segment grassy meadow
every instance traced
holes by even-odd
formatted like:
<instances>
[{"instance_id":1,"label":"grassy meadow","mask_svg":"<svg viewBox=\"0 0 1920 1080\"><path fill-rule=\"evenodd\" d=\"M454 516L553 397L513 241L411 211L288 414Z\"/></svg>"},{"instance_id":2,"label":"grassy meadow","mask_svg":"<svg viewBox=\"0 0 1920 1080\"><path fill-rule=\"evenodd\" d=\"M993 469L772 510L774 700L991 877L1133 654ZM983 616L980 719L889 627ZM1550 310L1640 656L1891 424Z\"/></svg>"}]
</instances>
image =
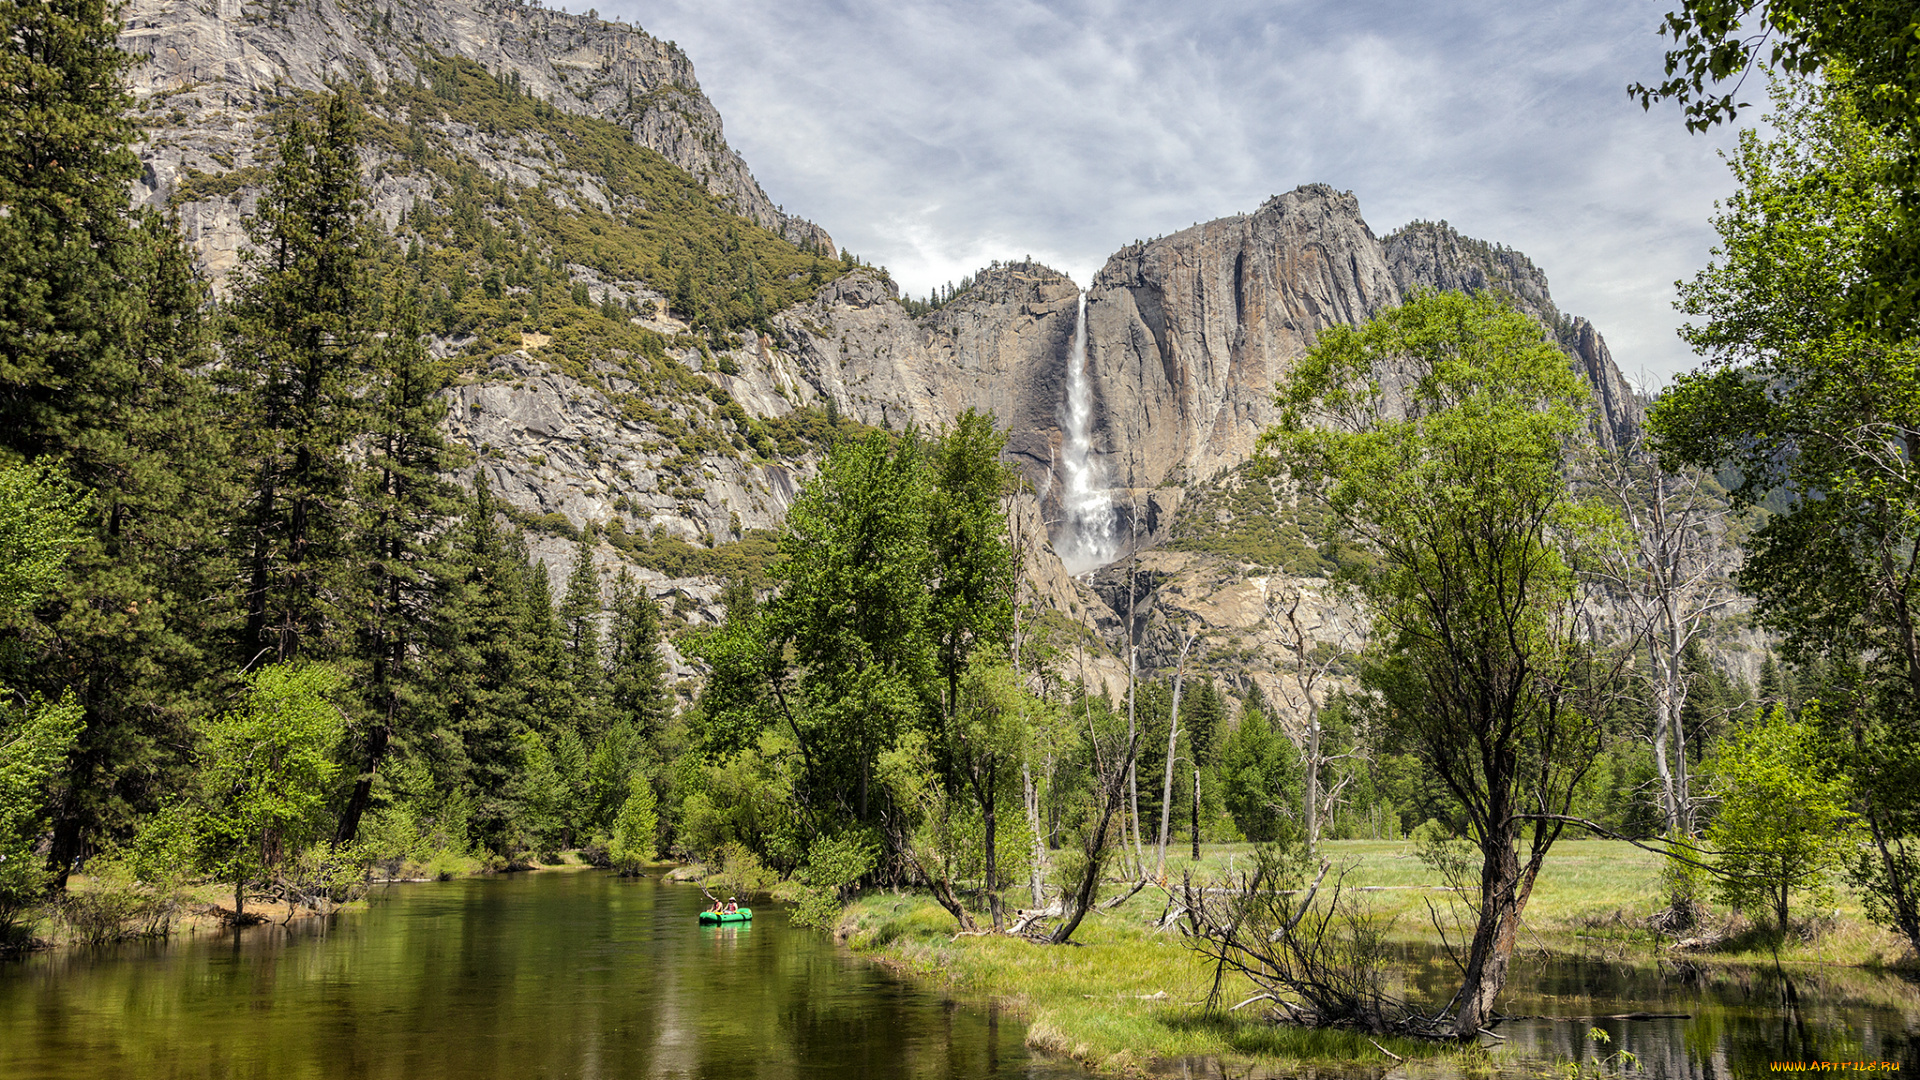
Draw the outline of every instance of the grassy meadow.
<instances>
[{"instance_id":1,"label":"grassy meadow","mask_svg":"<svg viewBox=\"0 0 1920 1080\"><path fill-rule=\"evenodd\" d=\"M1150 884L1120 907L1087 915L1069 947L1049 947L1002 935L956 936L953 918L924 894L880 893L860 898L844 914L839 933L853 950L963 997L995 999L1030 1021L1029 1044L1106 1072L1136 1072L1152 1061L1206 1056L1275 1068L1336 1065L1362 1069L1395 1066L1383 1049L1409 1059L1402 1071L1456 1071L1481 1052L1335 1031L1307 1031L1268 1024L1253 1009L1223 1017L1205 1012L1214 970L1182 945L1178 930L1155 931L1168 902L1168 891ZM1771 938L1717 907L1689 949L1646 928L1646 917L1663 906L1659 856L1618 841L1581 840L1555 845L1528 906L1520 946L1521 955L1567 955L1627 964L1650 964L1678 955L1701 964L1773 964L1776 956ZM1323 847L1357 900L1393 918L1391 936L1413 963L1435 964L1436 918L1455 936L1451 895L1405 842L1334 841ZM1782 965L1894 965L1905 951L1896 939L1865 921L1858 899L1841 886L1810 937L1792 936L1777 949ZM1206 845L1199 861L1169 851L1167 880L1175 888L1189 869L1198 878L1222 875L1252 856L1252 845ZM1223 1003L1237 1003L1253 991L1232 978L1222 989Z\"/></svg>"}]
</instances>

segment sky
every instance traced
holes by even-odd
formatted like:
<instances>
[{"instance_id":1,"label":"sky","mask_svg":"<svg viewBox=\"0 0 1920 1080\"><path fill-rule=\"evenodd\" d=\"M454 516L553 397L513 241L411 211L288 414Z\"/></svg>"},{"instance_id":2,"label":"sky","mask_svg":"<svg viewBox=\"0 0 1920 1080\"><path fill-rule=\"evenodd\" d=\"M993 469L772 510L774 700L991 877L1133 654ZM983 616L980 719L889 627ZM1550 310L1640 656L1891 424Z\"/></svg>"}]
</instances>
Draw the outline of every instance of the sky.
<instances>
[{"instance_id":1,"label":"sky","mask_svg":"<svg viewBox=\"0 0 1920 1080\"><path fill-rule=\"evenodd\" d=\"M1629 380L1652 389L1696 363L1675 332L1674 282L1704 268L1713 244L1712 205L1734 188L1718 152L1733 145L1732 131L1689 135L1674 105L1643 112L1625 86L1659 77L1666 40L1654 33L1671 0L1472 0L1445 4L1359 0L1223 0L1182 4L1136 0L601 0L600 12L681 44L724 122L726 134L775 203L826 228L842 246L883 267L913 296L1000 259L1038 258L1085 285L1116 248L1211 219L1254 210L1270 196L1315 181L1354 192L1376 236L1416 219L1445 220L1466 235L1520 249L1546 272L1558 308L1594 322Z\"/></svg>"}]
</instances>

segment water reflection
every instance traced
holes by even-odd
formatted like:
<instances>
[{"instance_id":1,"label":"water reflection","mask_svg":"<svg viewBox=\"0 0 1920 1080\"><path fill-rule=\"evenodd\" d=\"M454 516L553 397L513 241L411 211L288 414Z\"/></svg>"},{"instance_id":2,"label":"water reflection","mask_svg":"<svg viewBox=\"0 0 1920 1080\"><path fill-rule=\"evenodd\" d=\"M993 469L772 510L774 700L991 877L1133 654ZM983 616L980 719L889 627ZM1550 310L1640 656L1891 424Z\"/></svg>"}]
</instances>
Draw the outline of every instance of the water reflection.
<instances>
[{"instance_id":1,"label":"water reflection","mask_svg":"<svg viewBox=\"0 0 1920 1080\"><path fill-rule=\"evenodd\" d=\"M176 1077L563 1077L948 1078L1084 1076L1078 1068L1032 1058L1023 1047L1024 1029L983 1008L959 1008L843 954L821 935L790 929L777 907L756 915L755 924L700 928L694 918L703 901L698 891L592 873L549 873L394 889L371 910L320 923L96 951L41 954L0 968L0 1076L11 1078Z\"/></svg>"},{"instance_id":2,"label":"water reflection","mask_svg":"<svg viewBox=\"0 0 1920 1080\"><path fill-rule=\"evenodd\" d=\"M698 926L699 891L593 873L545 874L394 888L365 913L235 934L38 955L0 966L0 1078L193 1077L409 1077L902 1078L906 1080L1085 1077L1078 1065L1033 1058L1023 1046L1024 1024L913 988L836 948L823 935L791 929L776 904L747 924ZM1651 961L1635 966L1522 955L1500 1011L1533 1018L1506 1022L1491 1065L1501 1076L1538 1077L1579 1061L1591 1070L1624 1049L1651 1080L1734 1080L1767 1074L1773 1061L1892 1061L1919 1071L1920 989L1896 976L1848 968L1792 972ZM1458 969L1439 950L1408 948L1399 955L1397 990L1438 1006L1457 987ZM1161 1076L1380 1077L1379 1067L1251 1070L1208 1060L1157 1065ZM1459 1073L1458 1063L1440 1062L1394 1071L1423 1078ZM1687 1019L1613 1020L1630 1013L1686 1013ZM1594 1027L1609 1034L1604 1046L1588 1037Z\"/></svg>"},{"instance_id":3,"label":"water reflection","mask_svg":"<svg viewBox=\"0 0 1920 1080\"><path fill-rule=\"evenodd\" d=\"M1913 1038L1920 1015L1920 994L1911 982L1891 974L1841 968L1779 972L1769 968L1723 967L1668 961L1636 966L1557 959L1532 959L1517 963L1513 985L1501 1011L1539 1018L1505 1023L1497 1030L1509 1039L1503 1057L1584 1062L1595 1066L1622 1049L1637 1057L1640 1073L1656 1080L1728 1080L1770 1073L1773 1062L1887 1061L1900 1063L1902 1073L1920 1069L1920 1051ZM1624 1014L1681 1013L1687 1018L1621 1019ZM1605 1044L1589 1037L1595 1028L1607 1033Z\"/></svg>"}]
</instances>

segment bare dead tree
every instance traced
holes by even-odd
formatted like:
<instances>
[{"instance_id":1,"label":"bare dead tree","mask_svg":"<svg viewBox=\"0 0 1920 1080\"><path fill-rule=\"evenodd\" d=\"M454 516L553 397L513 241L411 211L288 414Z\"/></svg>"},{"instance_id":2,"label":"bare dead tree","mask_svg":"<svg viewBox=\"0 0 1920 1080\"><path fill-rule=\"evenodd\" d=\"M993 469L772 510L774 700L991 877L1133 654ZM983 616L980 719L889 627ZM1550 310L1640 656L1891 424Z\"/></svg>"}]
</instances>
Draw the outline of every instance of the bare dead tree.
<instances>
[{"instance_id":1,"label":"bare dead tree","mask_svg":"<svg viewBox=\"0 0 1920 1080\"><path fill-rule=\"evenodd\" d=\"M1009 490L1003 497L1003 508L1015 565L1023 571L1017 575L1013 619L1012 656L1016 673L1027 688L1046 701L1048 689L1044 663L1029 664L1030 635L1028 614L1033 604L1031 575L1026 572L1034 544L1024 528L1019 511L1019 497L1031 488L1023 482ZM1023 806L1031 836L1031 846L1028 884L1033 906L1038 909L1045 904L1044 883L1047 852L1039 812L1039 787L1034 779L1032 741L1029 737L1022 749L1020 766Z\"/></svg>"},{"instance_id":2,"label":"bare dead tree","mask_svg":"<svg viewBox=\"0 0 1920 1080\"><path fill-rule=\"evenodd\" d=\"M1128 780L1132 777L1138 739L1137 732L1128 731L1123 744L1116 735L1103 737L1090 723L1088 733L1095 766L1095 802L1082 835L1081 854L1083 861L1079 880L1072 894L1065 898L1063 920L1045 939L1050 944L1066 944L1094 903L1110 840L1115 817L1124 814Z\"/></svg>"},{"instance_id":3,"label":"bare dead tree","mask_svg":"<svg viewBox=\"0 0 1920 1080\"><path fill-rule=\"evenodd\" d=\"M1698 824L1682 716L1690 689L1684 666L1684 653L1738 597L1731 576L1739 551L1728 539L1732 509L1708 474L1697 470L1667 473L1644 445L1638 442L1616 454L1601 455L1595 473L1629 530L1626 546L1607 553L1600 563L1599 574L1629 615L1629 632L1644 635L1652 694L1652 714L1649 734L1666 832L1691 837Z\"/></svg>"},{"instance_id":4,"label":"bare dead tree","mask_svg":"<svg viewBox=\"0 0 1920 1080\"><path fill-rule=\"evenodd\" d=\"M1393 921L1358 903L1345 890L1346 867L1334 874L1330 890L1323 893L1332 864L1322 859L1310 884L1304 880L1310 857L1303 846L1262 845L1248 868L1224 879L1197 881L1189 871L1175 901L1182 913L1187 945L1212 962L1216 973L1208 1001L1209 1011L1221 1009L1229 973L1246 978L1255 992L1226 1011L1230 1012L1265 1000L1272 1020L1308 1027L1336 1027L1433 1039L1454 1037L1446 1010L1428 1012L1388 992L1386 979L1389 963L1386 938Z\"/></svg>"},{"instance_id":5,"label":"bare dead tree","mask_svg":"<svg viewBox=\"0 0 1920 1080\"><path fill-rule=\"evenodd\" d=\"M1321 719L1323 687L1353 636L1352 628L1334 623L1332 648L1318 648L1324 641L1315 635L1328 628L1326 622L1305 623L1300 610L1305 596L1298 586L1290 583L1267 597L1268 619L1279 635L1281 647L1289 654L1290 679L1280 687L1284 703L1301 721L1299 732L1290 732L1300 753L1305 773L1303 804L1306 837L1310 850L1318 851L1322 825L1353 778L1351 773L1342 774L1329 789L1324 787L1325 773L1331 764L1350 755L1328 755L1323 746Z\"/></svg>"},{"instance_id":6,"label":"bare dead tree","mask_svg":"<svg viewBox=\"0 0 1920 1080\"><path fill-rule=\"evenodd\" d=\"M1179 731L1179 712L1187 658L1199 631L1190 627L1182 642L1175 673L1171 704L1171 717L1161 799L1161 817L1158 836L1156 866L1153 877L1164 883L1166 852L1169 836L1173 778Z\"/></svg>"}]
</instances>

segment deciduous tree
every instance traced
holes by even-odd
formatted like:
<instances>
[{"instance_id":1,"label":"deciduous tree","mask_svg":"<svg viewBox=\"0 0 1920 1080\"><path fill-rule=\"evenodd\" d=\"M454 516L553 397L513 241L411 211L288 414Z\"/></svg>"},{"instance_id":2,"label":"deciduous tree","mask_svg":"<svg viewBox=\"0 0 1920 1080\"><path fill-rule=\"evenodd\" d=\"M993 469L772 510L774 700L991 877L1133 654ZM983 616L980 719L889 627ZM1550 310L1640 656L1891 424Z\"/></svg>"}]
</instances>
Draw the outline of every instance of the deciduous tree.
<instances>
[{"instance_id":1,"label":"deciduous tree","mask_svg":"<svg viewBox=\"0 0 1920 1080\"><path fill-rule=\"evenodd\" d=\"M245 677L246 697L240 706L201 724L205 757L201 827L214 870L234 884L235 916L243 915L248 884L272 878L282 866L326 833L325 801L339 768L335 753L345 725L337 701L343 691L343 681L336 670L319 664L275 664L257 670Z\"/></svg>"},{"instance_id":2,"label":"deciduous tree","mask_svg":"<svg viewBox=\"0 0 1920 1080\"><path fill-rule=\"evenodd\" d=\"M1720 749L1712 788L1719 801L1718 813L1707 834L1708 845L1718 852L1719 894L1737 908L1768 908L1778 932L1789 930L1790 898L1797 894L1821 895L1854 849L1853 815L1848 807L1849 782L1819 731L1819 706L1813 703L1795 717L1780 707L1764 708L1736 730Z\"/></svg>"},{"instance_id":3,"label":"deciduous tree","mask_svg":"<svg viewBox=\"0 0 1920 1080\"><path fill-rule=\"evenodd\" d=\"M1920 948L1920 883L1913 871L1920 844L1920 804L1909 766L1920 743L1920 341L1860 320L1843 300L1850 287L1873 274L1882 235L1903 226L1899 192L1885 181L1885 163L1901 148L1864 118L1858 101L1872 90L1837 74L1830 81L1776 86L1773 139L1748 131L1729 160L1741 187L1714 222L1722 240L1717 260L1682 289L1682 309L1699 320L1681 331L1708 359L1701 371L1682 376L1655 404L1648 419L1666 463L1734 472L1733 500L1775 510L1753 534L1737 578L1791 659L1804 664L1826 658L1862 665L1865 686L1854 729L1855 798L1878 855L1865 879L1893 926Z\"/></svg>"},{"instance_id":4,"label":"deciduous tree","mask_svg":"<svg viewBox=\"0 0 1920 1080\"><path fill-rule=\"evenodd\" d=\"M1349 570L1347 579L1371 609L1374 633L1363 675L1405 731L1410 744L1462 804L1482 857L1479 914L1454 1017L1454 1032L1469 1039L1483 1027L1504 984L1520 920L1545 857L1564 825L1543 815L1564 814L1600 747L1600 729L1579 708L1572 554L1605 520L1570 497L1563 474L1584 425L1590 392L1535 322L1491 298L1441 293L1420 295L1358 327L1329 327L1277 392L1284 419L1263 441L1302 488L1324 500L1342 526L1374 550L1376 562Z\"/></svg>"}]
</instances>

